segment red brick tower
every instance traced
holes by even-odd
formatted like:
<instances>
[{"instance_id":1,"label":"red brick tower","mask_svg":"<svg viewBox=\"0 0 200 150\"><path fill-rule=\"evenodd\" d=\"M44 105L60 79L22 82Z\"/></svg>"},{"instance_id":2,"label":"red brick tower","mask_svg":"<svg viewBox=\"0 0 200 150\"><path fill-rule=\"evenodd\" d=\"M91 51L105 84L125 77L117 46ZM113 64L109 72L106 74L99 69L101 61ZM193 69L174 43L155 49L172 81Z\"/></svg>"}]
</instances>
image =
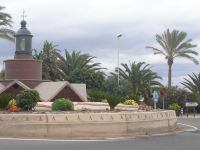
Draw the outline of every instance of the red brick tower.
<instances>
[{"instance_id":1,"label":"red brick tower","mask_svg":"<svg viewBox=\"0 0 200 150\"><path fill-rule=\"evenodd\" d=\"M23 19L21 22L21 27L15 35L15 44L16 42L15 50L15 54L14 59L9 60L5 60L5 80L10 80L17 79L22 80L42 80L42 61L37 60L33 59L32 54L32 39L33 35L31 33L26 27L26 21Z\"/></svg>"}]
</instances>

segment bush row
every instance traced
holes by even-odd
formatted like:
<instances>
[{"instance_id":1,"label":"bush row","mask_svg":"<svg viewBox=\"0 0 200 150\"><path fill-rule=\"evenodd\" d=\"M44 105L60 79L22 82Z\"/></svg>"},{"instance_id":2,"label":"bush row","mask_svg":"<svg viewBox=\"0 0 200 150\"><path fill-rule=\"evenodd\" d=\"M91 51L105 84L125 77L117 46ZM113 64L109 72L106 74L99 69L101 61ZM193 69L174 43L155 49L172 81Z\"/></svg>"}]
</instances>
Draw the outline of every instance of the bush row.
<instances>
[{"instance_id":1,"label":"bush row","mask_svg":"<svg viewBox=\"0 0 200 150\"><path fill-rule=\"evenodd\" d=\"M16 96L16 101L15 98L11 93L7 93L3 94L0 98L0 108L2 109L6 109L12 106L16 106L21 108L22 110L27 111L32 110L36 105L38 100L40 99L39 94L37 91L33 90L26 90L19 92Z\"/></svg>"},{"instance_id":2,"label":"bush row","mask_svg":"<svg viewBox=\"0 0 200 150\"><path fill-rule=\"evenodd\" d=\"M26 90L19 92L16 96L15 98L11 93L7 93L3 94L0 98L0 109L7 109L11 111L16 112L20 110L20 109L24 111L29 111L34 109L36 105L40 98L39 94L37 91L33 90ZM71 100L63 98L61 98L55 100L52 105L52 110L58 110L62 111L73 110L74 108L74 106Z\"/></svg>"}]
</instances>

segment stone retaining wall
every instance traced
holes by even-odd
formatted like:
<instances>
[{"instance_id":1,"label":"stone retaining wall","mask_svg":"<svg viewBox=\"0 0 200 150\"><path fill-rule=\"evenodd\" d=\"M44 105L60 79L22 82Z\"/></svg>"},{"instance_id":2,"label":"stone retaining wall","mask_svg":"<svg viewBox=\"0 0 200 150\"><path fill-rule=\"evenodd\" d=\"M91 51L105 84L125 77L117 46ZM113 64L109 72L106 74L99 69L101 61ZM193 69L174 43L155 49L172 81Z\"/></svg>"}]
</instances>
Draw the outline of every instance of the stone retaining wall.
<instances>
[{"instance_id":1,"label":"stone retaining wall","mask_svg":"<svg viewBox=\"0 0 200 150\"><path fill-rule=\"evenodd\" d=\"M0 114L0 136L6 136L21 137L19 136L28 137L35 137L66 138L75 138L102 137L107 137L128 136L143 135L147 134L164 132L173 131L176 127L177 120L176 115L174 111L158 111L156 112L130 112L108 113L89 113L53 114Z\"/></svg>"}]
</instances>

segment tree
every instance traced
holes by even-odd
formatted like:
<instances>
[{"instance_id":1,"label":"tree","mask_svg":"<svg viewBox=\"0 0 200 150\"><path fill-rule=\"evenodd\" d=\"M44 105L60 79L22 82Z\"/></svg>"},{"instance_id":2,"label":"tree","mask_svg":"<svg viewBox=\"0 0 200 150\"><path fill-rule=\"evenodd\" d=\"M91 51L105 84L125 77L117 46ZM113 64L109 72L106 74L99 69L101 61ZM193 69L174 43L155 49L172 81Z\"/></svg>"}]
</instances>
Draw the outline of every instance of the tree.
<instances>
[{"instance_id":1,"label":"tree","mask_svg":"<svg viewBox=\"0 0 200 150\"><path fill-rule=\"evenodd\" d=\"M35 53L33 57L36 59L41 60L43 61L42 68L43 68L43 72L42 73L43 79L47 80L51 80L55 81L56 80L60 80L61 78L61 73L59 69L59 65L60 59L59 61L60 55L60 50L57 49L57 45L54 45L53 42L51 42L45 41L43 46L42 51L38 52L37 50L34 50Z\"/></svg>"},{"instance_id":2,"label":"tree","mask_svg":"<svg viewBox=\"0 0 200 150\"><path fill-rule=\"evenodd\" d=\"M171 89L172 66L175 58L184 58L188 59L192 61L196 64L200 63L199 62L194 56L195 56L199 55L197 54L199 53L191 49L196 47L196 45L191 44L192 40L193 39L188 39L186 40L187 33L182 31L174 30L173 29L171 33L169 29L167 29L162 35L156 34L156 39L157 43L161 46L161 50L160 48L156 48L151 46L147 46L147 48L149 48L153 49L154 53L155 54L159 54L164 56L167 61L168 67L168 88Z\"/></svg>"},{"instance_id":3,"label":"tree","mask_svg":"<svg viewBox=\"0 0 200 150\"><path fill-rule=\"evenodd\" d=\"M87 88L88 89L97 90L101 90L104 84L105 80L105 73L102 71L96 70L98 71L90 71L86 72L85 77L85 81Z\"/></svg>"},{"instance_id":4,"label":"tree","mask_svg":"<svg viewBox=\"0 0 200 150\"><path fill-rule=\"evenodd\" d=\"M34 55L33 53L33 58L37 60L43 60L43 51L39 51L39 52L35 49L33 49Z\"/></svg>"},{"instance_id":5,"label":"tree","mask_svg":"<svg viewBox=\"0 0 200 150\"><path fill-rule=\"evenodd\" d=\"M71 72L69 76L67 81L74 83L85 83L87 87L87 89L92 90L101 90L105 81L105 76L104 72L100 71L89 71L85 72L85 71L79 69L75 69L75 70Z\"/></svg>"},{"instance_id":6,"label":"tree","mask_svg":"<svg viewBox=\"0 0 200 150\"><path fill-rule=\"evenodd\" d=\"M120 78L120 83L118 88L118 84L117 80L118 80L117 74L113 73L111 73L106 79L104 83L103 90L104 91L111 94L114 93L120 95L124 97L124 99L131 97L130 95L131 91L130 88L131 90L131 86L129 82L129 81L126 80L122 78Z\"/></svg>"},{"instance_id":7,"label":"tree","mask_svg":"<svg viewBox=\"0 0 200 150\"><path fill-rule=\"evenodd\" d=\"M181 83L183 85L191 92L195 95L196 100L200 101L200 73L198 74L193 73L192 75L188 75L189 77L189 79L184 78L185 81Z\"/></svg>"},{"instance_id":8,"label":"tree","mask_svg":"<svg viewBox=\"0 0 200 150\"><path fill-rule=\"evenodd\" d=\"M123 79L128 81L130 83L131 93L131 97L135 99L135 100L139 100L140 96L142 95L147 98L150 96L152 87L155 86L161 85L161 83L156 80L160 79L162 78L158 76L157 73L153 72L150 67L149 64L144 63L146 62L138 62L140 63L133 62L131 63L130 61L130 64L122 64L122 68L119 69L120 75Z\"/></svg>"},{"instance_id":9,"label":"tree","mask_svg":"<svg viewBox=\"0 0 200 150\"><path fill-rule=\"evenodd\" d=\"M102 69L104 69L100 67L100 63L94 63L93 60L96 57L91 56L88 54L83 54L80 52L72 51L74 52L70 53L66 50L65 51L65 55L64 57L60 55L59 59L60 61L60 65L59 67L62 73L62 78L68 81L78 82L82 81L81 82L85 83L86 77L85 75L89 76L93 73ZM78 77L78 80L75 80L74 76L75 74L77 79Z\"/></svg>"},{"instance_id":10,"label":"tree","mask_svg":"<svg viewBox=\"0 0 200 150\"><path fill-rule=\"evenodd\" d=\"M15 40L14 36L15 32L11 30L6 28L7 26L10 27L11 27L12 19L11 15L10 15L7 13L6 13L2 11L6 8L2 6L0 6L0 38L6 39L10 41L14 42Z\"/></svg>"},{"instance_id":11,"label":"tree","mask_svg":"<svg viewBox=\"0 0 200 150\"><path fill-rule=\"evenodd\" d=\"M187 99L188 92L187 91L183 89L178 87L179 86L172 86L171 89L172 90L170 90L166 88L166 89L165 93L166 92L163 96L165 97L161 97L160 98L158 102L158 107L159 105L161 109L162 108L163 102L163 98L164 98L165 108L168 108L169 105L175 103L177 103L183 108Z\"/></svg>"}]
</instances>

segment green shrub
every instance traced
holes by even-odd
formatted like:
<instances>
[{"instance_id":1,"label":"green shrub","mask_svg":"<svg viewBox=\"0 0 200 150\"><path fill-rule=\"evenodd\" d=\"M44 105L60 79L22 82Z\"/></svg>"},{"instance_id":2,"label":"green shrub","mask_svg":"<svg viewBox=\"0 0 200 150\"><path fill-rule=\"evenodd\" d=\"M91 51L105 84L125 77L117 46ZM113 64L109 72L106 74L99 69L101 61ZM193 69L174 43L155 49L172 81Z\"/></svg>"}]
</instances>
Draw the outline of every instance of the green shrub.
<instances>
[{"instance_id":1,"label":"green shrub","mask_svg":"<svg viewBox=\"0 0 200 150\"><path fill-rule=\"evenodd\" d=\"M90 101L97 102L101 102L104 98L105 100L106 95L105 92L101 91L97 91L91 90L92 91L88 91L88 93Z\"/></svg>"},{"instance_id":2,"label":"green shrub","mask_svg":"<svg viewBox=\"0 0 200 150\"><path fill-rule=\"evenodd\" d=\"M169 107L169 109L177 111L181 109L181 106L176 103L172 103L174 104L169 105L168 109Z\"/></svg>"},{"instance_id":3,"label":"green shrub","mask_svg":"<svg viewBox=\"0 0 200 150\"><path fill-rule=\"evenodd\" d=\"M59 98L61 99L57 99L53 102L52 106L52 110L60 110L61 111L74 110L74 105L71 100L63 98Z\"/></svg>"},{"instance_id":4,"label":"green shrub","mask_svg":"<svg viewBox=\"0 0 200 150\"><path fill-rule=\"evenodd\" d=\"M15 97L10 93L6 93L1 96L0 97L0 108L2 109L6 109L9 102L9 101L13 98Z\"/></svg>"},{"instance_id":5,"label":"green shrub","mask_svg":"<svg viewBox=\"0 0 200 150\"><path fill-rule=\"evenodd\" d=\"M40 98L39 93L37 91L33 90L25 90L23 91L22 91L16 96L17 104L21 109L27 111L31 110L36 106L37 102Z\"/></svg>"},{"instance_id":6,"label":"green shrub","mask_svg":"<svg viewBox=\"0 0 200 150\"><path fill-rule=\"evenodd\" d=\"M110 107L110 110L114 110L115 107L121 102L122 102L123 98L121 96L114 94L108 94L106 97L108 103Z\"/></svg>"}]
</instances>

